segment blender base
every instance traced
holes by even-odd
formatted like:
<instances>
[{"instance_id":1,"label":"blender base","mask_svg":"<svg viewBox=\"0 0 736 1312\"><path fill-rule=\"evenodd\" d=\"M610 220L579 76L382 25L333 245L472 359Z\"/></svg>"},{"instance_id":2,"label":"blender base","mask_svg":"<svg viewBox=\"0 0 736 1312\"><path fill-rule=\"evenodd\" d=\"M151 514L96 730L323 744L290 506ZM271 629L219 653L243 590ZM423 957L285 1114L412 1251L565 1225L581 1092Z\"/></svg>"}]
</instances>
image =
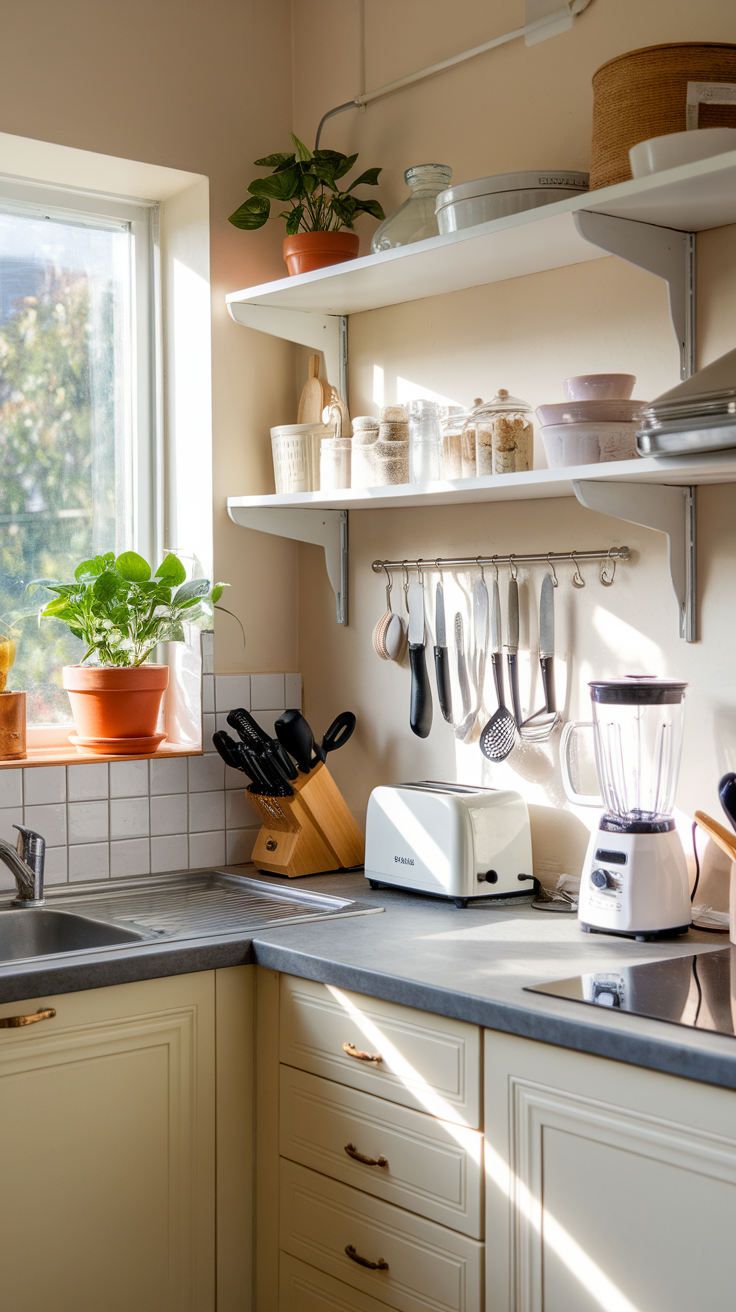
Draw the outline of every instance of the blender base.
<instances>
[{"instance_id":1,"label":"blender base","mask_svg":"<svg viewBox=\"0 0 736 1312\"><path fill-rule=\"evenodd\" d=\"M692 926L689 924L667 929L652 931L645 931L606 929L580 922L580 927L583 932L630 938L642 942L664 940L686 933Z\"/></svg>"}]
</instances>

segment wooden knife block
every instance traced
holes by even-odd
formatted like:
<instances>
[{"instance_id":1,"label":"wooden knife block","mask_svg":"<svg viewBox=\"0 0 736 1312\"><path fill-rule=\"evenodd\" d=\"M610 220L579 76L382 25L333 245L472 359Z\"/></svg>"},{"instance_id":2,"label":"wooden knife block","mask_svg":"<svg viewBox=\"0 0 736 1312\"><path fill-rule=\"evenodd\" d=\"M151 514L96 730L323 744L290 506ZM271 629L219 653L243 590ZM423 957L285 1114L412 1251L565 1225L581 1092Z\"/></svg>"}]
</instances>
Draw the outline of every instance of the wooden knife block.
<instances>
[{"instance_id":1,"label":"wooden knife block","mask_svg":"<svg viewBox=\"0 0 736 1312\"><path fill-rule=\"evenodd\" d=\"M249 798L263 823L250 858L259 869L291 878L333 871L362 864L364 857L363 837L339 789L324 764L320 763L307 775L301 774L293 781L294 795L290 797L270 797L249 793Z\"/></svg>"}]
</instances>

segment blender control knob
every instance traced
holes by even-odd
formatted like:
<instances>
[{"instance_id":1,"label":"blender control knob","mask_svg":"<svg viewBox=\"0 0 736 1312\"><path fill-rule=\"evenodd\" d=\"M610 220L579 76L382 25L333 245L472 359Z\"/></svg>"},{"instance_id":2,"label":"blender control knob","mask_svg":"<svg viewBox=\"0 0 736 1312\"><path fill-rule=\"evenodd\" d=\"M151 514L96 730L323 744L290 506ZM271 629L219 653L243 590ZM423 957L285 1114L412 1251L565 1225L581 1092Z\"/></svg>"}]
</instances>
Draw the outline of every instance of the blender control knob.
<instances>
[{"instance_id":1,"label":"blender control knob","mask_svg":"<svg viewBox=\"0 0 736 1312\"><path fill-rule=\"evenodd\" d=\"M612 882L608 872L600 868L593 871L590 878L593 886L601 890L612 886Z\"/></svg>"}]
</instances>

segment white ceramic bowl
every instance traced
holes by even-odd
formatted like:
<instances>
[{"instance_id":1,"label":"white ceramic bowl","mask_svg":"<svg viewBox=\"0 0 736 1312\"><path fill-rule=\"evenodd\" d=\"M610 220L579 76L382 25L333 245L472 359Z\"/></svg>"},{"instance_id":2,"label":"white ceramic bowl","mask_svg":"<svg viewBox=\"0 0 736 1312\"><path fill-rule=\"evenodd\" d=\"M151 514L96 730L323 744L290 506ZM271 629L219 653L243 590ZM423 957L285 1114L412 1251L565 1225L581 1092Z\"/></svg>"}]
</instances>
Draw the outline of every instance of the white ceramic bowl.
<instances>
[{"instance_id":1,"label":"white ceramic bowl","mask_svg":"<svg viewBox=\"0 0 736 1312\"><path fill-rule=\"evenodd\" d=\"M560 404L543 405L537 408L536 413L540 424L544 426L565 424L634 422L648 403L643 401L633 400L590 400L588 401L570 401Z\"/></svg>"},{"instance_id":2,"label":"white ceramic bowl","mask_svg":"<svg viewBox=\"0 0 736 1312\"><path fill-rule=\"evenodd\" d=\"M544 426L540 429L549 467L554 468L566 466L591 464L632 459L637 456L636 441L637 422L625 423L594 423L566 424Z\"/></svg>"},{"instance_id":3,"label":"white ceramic bowl","mask_svg":"<svg viewBox=\"0 0 736 1312\"><path fill-rule=\"evenodd\" d=\"M714 127L661 135L639 143L629 150L630 167L634 179L646 176L681 165L736 150L736 128Z\"/></svg>"},{"instance_id":4,"label":"white ceramic bowl","mask_svg":"<svg viewBox=\"0 0 736 1312\"><path fill-rule=\"evenodd\" d=\"M633 375L612 373L575 376L566 379L562 385L567 401L616 400L625 401L630 399L637 378Z\"/></svg>"},{"instance_id":5,"label":"white ceramic bowl","mask_svg":"<svg viewBox=\"0 0 736 1312\"><path fill-rule=\"evenodd\" d=\"M442 191L436 198L435 211L440 234L450 233L560 200L582 195L589 190L589 174L576 171L552 170L532 170L490 176L455 185Z\"/></svg>"}]
</instances>

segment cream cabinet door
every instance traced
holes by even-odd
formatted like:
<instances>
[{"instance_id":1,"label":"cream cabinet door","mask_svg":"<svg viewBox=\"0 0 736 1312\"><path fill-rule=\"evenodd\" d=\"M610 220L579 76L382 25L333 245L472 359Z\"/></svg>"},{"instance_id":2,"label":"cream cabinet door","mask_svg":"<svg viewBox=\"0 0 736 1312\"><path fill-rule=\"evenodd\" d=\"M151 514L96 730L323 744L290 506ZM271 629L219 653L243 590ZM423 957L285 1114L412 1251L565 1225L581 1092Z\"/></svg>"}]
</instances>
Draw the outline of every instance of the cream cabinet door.
<instances>
[{"instance_id":1,"label":"cream cabinet door","mask_svg":"<svg viewBox=\"0 0 736 1312\"><path fill-rule=\"evenodd\" d=\"M485 1032L486 1076L487 1309L491 1312L639 1312L732 1312L736 1295L736 1253L733 1236L736 1207L736 1093L519 1038Z\"/></svg>"},{"instance_id":2,"label":"cream cabinet door","mask_svg":"<svg viewBox=\"0 0 736 1312\"><path fill-rule=\"evenodd\" d=\"M2 1264L0 1303L11 1312L92 1312L212 1312L215 1306L214 1165L214 971L0 1005L0 1018L54 1008L56 1016L22 1028L0 1028L0 1225Z\"/></svg>"}]
</instances>

